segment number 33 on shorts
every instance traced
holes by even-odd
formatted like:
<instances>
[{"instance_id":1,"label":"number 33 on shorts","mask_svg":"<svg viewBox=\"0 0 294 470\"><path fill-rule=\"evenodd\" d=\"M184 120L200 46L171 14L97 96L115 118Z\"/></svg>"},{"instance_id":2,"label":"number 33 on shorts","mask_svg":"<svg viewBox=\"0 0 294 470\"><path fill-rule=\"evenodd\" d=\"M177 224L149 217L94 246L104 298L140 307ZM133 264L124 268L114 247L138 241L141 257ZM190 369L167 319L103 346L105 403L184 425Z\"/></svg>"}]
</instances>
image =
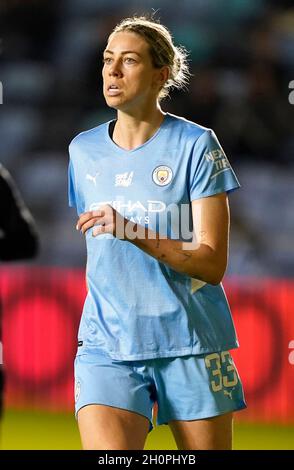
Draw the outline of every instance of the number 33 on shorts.
<instances>
[{"instance_id":1,"label":"number 33 on shorts","mask_svg":"<svg viewBox=\"0 0 294 470\"><path fill-rule=\"evenodd\" d=\"M205 356L205 365L208 370L211 377L210 381L213 392L217 392L227 388L234 387L238 384L239 380L239 376L230 353L229 351L223 351L219 353L213 353ZM225 394L226 390L224 390ZM229 392L226 393L229 394Z\"/></svg>"}]
</instances>

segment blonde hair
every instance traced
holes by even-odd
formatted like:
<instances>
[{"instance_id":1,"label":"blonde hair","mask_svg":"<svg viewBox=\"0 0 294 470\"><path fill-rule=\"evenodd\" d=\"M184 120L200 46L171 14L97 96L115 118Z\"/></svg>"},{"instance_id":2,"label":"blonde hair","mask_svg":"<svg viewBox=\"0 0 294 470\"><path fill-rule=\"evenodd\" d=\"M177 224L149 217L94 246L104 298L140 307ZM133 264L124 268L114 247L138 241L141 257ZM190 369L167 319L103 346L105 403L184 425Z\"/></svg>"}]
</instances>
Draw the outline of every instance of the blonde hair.
<instances>
[{"instance_id":1,"label":"blonde hair","mask_svg":"<svg viewBox=\"0 0 294 470\"><path fill-rule=\"evenodd\" d=\"M143 37L149 45L152 62L155 68L160 68L167 65L169 69L169 77L161 89L158 96L159 101L168 96L170 89L175 88L180 89L185 88L188 82L190 75L187 59L188 54L186 50L183 46L174 46L171 34L167 28L152 18L149 19L147 16L132 17L123 19L113 30L112 34L125 31L135 33Z\"/></svg>"}]
</instances>

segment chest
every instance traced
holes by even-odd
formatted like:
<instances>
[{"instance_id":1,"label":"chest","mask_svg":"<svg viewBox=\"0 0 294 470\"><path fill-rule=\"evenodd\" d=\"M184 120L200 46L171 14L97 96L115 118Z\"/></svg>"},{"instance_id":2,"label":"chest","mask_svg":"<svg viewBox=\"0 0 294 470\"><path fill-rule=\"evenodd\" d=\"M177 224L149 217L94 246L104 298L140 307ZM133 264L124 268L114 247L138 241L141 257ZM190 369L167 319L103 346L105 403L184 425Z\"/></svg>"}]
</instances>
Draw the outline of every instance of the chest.
<instances>
[{"instance_id":1,"label":"chest","mask_svg":"<svg viewBox=\"0 0 294 470\"><path fill-rule=\"evenodd\" d=\"M187 179L188 175L188 158L178 150L154 152L150 155L141 153L120 158L106 155L87 156L83 160L79 173L78 187L84 201L85 210L92 210L103 204L110 204L125 215L131 215L135 211L136 213L165 211L171 204L178 205L189 202Z\"/></svg>"}]
</instances>

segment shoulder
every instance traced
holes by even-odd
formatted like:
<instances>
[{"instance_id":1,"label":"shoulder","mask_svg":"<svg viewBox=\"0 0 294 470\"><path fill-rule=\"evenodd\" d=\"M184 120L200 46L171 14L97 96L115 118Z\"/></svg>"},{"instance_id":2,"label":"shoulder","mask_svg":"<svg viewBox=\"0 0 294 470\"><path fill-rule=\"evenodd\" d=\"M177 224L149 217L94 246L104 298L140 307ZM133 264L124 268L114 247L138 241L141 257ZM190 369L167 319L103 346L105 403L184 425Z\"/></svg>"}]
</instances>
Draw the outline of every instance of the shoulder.
<instances>
[{"instance_id":1,"label":"shoulder","mask_svg":"<svg viewBox=\"0 0 294 470\"><path fill-rule=\"evenodd\" d=\"M195 143L198 139L203 140L208 139L215 136L214 131L210 128L204 126L200 124L187 119L181 116L173 115L175 114L168 113L171 119L171 125L177 128L178 132L183 135L184 138L191 140Z\"/></svg>"},{"instance_id":2,"label":"shoulder","mask_svg":"<svg viewBox=\"0 0 294 470\"><path fill-rule=\"evenodd\" d=\"M75 136L73 138L70 142L69 145L69 151L72 152L77 149L82 149L83 146L86 145L93 143L97 143L97 139L101 139L104 138L106 132L110 121L105 122L99 125L79 133Z\"/></svg>"}]
</instances>

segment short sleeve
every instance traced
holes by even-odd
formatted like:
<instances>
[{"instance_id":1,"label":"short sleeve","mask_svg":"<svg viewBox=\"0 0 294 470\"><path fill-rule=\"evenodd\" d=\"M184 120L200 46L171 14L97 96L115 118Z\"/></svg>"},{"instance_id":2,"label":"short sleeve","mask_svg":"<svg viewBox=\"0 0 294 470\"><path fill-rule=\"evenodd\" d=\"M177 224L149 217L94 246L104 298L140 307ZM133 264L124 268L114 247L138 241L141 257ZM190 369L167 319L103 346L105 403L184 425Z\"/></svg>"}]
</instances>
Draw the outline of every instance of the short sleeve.
<instances>
[{"instance_id":1,"label":"short sleeve","mask_svg":"<svg viewBox=\"0 0 294 470\"><path fill-rule=\"evenodd\" d=\"M224 192L228 193L239 188L240 184L230 164L228 159L215 134L212 129L207 129L198 139L195 145L191 159L189 175L189 188L190 200L201 198Z\"/></svg>"},{"instance_id":2,"label":"short sleeve","mask_svg":"<svg viewBox=\"0 0 294 470\"><path fill-rule=\"evenodd\" d=\"M69 206L78 209L77 206L77 199L75 187L74 172L74 171L71 159L69 162L68 169L68 202Z\"/></svg>"}]
</instances>

